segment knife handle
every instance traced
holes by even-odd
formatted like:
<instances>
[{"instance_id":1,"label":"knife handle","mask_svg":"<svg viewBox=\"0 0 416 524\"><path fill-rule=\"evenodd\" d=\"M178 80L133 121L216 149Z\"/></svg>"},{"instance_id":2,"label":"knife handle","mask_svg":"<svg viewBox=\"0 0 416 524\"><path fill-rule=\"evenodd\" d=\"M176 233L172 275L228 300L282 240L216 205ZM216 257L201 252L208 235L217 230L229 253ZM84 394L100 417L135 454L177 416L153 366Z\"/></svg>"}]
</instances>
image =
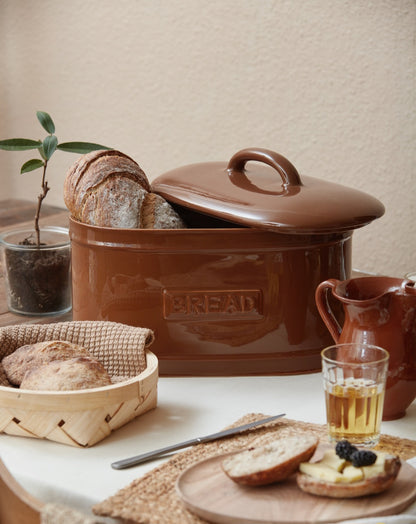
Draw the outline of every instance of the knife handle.
<instances>
[{"instance_id":1,"label":"knife handle","mask_svg":"<svg viewBox=\"0 0 416 524\"><path fill-rule=\"evenodd\" d=\"M203 442L203 438L196 438L186 441L182 442L178 444L172 445L165 447L149 452L144 453L139 455L117 461L112 463L111 466L114 469L123 469L146 462L150 460L158 458L171 452L186 448L187 447Z\"/></svg>"}]
</instances>

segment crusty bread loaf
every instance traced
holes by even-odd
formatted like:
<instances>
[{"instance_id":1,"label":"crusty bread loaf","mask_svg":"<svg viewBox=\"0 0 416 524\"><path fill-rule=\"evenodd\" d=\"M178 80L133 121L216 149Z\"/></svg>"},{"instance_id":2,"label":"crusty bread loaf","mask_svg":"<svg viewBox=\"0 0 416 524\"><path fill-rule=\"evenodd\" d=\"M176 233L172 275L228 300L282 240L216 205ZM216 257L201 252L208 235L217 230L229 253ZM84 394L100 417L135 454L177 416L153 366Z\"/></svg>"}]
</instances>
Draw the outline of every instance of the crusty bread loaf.
<instances>
[{"instance_id":1,"label":"crusty bread loaf","mask_svg":"<svg viewBox=\"0 0 416 524\"><path fill-rule=\"evenodd\" d=\"M104 227L121 228L181 228L185 227L184 223L173 208L161 196L151 193L151 187L145 173L135 161L123 153L115 150L103 150L92 152L82 156L68 170L64 184L64 201L72 216L83 223Z\"/></svg>"},{"instance_id":2,"label":"crusty bread loaf","mask_svg":"<svg viewBox=\"0 0 416 524\"><path fill-rule=\"evenodd\" d=\"M63 391L87 389L110 385L111 379L102 364L92 357L83 356L60 361L56 360L46 365L41 365L33 368L26 373L20 385L21 389L52 391Z\"/></svg>"},{"instance_id":3,"label":"crusty bread loaf","mask_svg":"<svg viewBox=\"0 0 416 524\"><path fill-rule=\"evenodd\" d=\"M348 483L338 483L326 481L316 478L304 473L299 472L296 478L298 486L304 491L313 495L324 496L334 498L355 498L383 492L391 486L395 480L399 472L401 465L400 459L394 455L386 459L384 472L379 474L356 482Z\"/></svg>"},{"instance_id":4,"label":"crusty bread loaf","mask_svg":"<svg viewBox=\"0 0 416 524\"><path fill-rule=\"evenodd\" d=\"M133 181L142 189L146 191L150 191L150 185L145 174L137 163L125 154L115 150L98 150L83 155L71 166L67 172L64 184L64 199L67 206L73 216L79 219L82 212L83 204L89 193L95 189L104 181L109 177L124 177Z\"/></svg>"},{"instance_id":5,"label":"crusty bread loaf","mask_svg":"<svg viewBox=\"0 0 416 524\"><path fill-rule=\"evenodd\" d=\"M18 348L13 353L2 359L2 363L6 376L11 384L19 386L27 371L31 369L48 363L55 360L62 360L82 356L89 356L89 352L83 347L66 341L52 340L25 345Z\"/></svg>"},{"instance_id":6,"label":"crusty bread loaf","mask_svg":"<svg viewBox=\"0 0 416 524\"><path fill-rule=\"evenodd\" d=\"M185 224L183 221L172 207L164 198L157 194L153 193L147 193L142 202L140 213L140 227L146 229L171 229L186 228Z\"/></svg>"},{"instance_id":7,"label":"crusty bread loaf","mask_svg":"<svg viewBox=\"0 0 416 524\"><path fill-rule=\"evenodd\" d=\"M240 484L255 486L256 485L265 485L281 481L287 478L297 470L301 462L308 461L312 456L315 451L318 444L318 440L315 436L301 435L278 440L269 444L240 452L227 457L222 463L222 467L225 473L234 481Z\"/></svg>"}]
</instances>

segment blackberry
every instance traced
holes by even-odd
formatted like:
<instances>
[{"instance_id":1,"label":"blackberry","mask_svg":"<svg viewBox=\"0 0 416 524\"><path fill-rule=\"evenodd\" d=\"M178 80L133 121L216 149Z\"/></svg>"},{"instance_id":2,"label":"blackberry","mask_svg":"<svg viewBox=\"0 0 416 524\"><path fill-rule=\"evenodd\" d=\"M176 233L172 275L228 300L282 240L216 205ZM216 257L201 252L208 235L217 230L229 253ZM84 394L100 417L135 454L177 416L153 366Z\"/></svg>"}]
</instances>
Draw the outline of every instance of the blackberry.
<instances>
[{"instance_id":1,"label":"blackberry","mask_svg":"<svg viewBox=\"0 0 416 524\"><path fill-rule=\"evenodd\" d=\"M377 456L374 452L366 450L356 450L351 455L351 462L354 467L360 467L369 466L375 463Z\"/></svg>"},{"instance_id":2,"label":"blackberry","mask_svg":"<svg viewBox=\"0 0 416 524\"><path fill-rule=\"evenodd\" d=\"M335 449L337 455L341 458L346 460L351 461L351 454L359 450L348 441L347 440L343 440L338 442L337 443Z\"/></svg>"}]
</instances>

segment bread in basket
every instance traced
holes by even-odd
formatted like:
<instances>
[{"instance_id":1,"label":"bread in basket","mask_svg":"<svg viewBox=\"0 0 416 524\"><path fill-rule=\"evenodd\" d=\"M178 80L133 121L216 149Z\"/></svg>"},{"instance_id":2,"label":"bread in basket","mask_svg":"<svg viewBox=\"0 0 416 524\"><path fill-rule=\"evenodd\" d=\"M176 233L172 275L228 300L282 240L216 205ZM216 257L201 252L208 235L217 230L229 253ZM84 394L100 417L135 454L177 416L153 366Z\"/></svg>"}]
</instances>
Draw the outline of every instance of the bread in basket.
<instances>
[{"instance_id":1,"label":"bread in basket","mask_svg":"<svg viewBox=\"0 0 416 524\"><path fill-rule=\"evenodd\" d=\"M21 346L47 340L64 340L86 347L93 356L101 362L111 377L113 384L97 388L71 391L37 391L12 387L7 378L0 363L0 433L12 435L46 439L74 446L83 447L91 446L108 436L113 431L138 416L157 406L158 361L156 356L148 350L155 337L150 329L129 326L113 322L89 321L74 321L49 324L19 325L0 328L0 361Z\"/></svg>"}]
</instances>

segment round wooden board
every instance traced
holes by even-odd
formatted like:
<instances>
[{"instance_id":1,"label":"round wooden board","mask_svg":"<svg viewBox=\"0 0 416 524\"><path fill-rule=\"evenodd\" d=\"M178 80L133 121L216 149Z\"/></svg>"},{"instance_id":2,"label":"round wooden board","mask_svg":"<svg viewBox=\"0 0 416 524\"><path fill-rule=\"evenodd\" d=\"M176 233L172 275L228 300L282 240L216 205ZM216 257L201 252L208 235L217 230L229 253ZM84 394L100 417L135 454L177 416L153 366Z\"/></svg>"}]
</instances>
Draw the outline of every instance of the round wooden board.
<instances>
[{"instance_id":1,"label":"round wooden board","mask_svg":"<svg viewBox=\"0 0 416 524\"><path fill-rule=\"evenodd\" d=\"M186 508L200 517L217 524L304 524L331 523L354 518L391 515L400 513L416 499L416 470L404 462L394 484L386 491L381 494L352 499L335 499L306 494L297 487L295 475L283 482L268 486L254 487L241 486L230 480L222 470L221 463L226 455L220 455L202 461L185 470L178 479L176 489Z\"/></svg>"}]
</instances>

